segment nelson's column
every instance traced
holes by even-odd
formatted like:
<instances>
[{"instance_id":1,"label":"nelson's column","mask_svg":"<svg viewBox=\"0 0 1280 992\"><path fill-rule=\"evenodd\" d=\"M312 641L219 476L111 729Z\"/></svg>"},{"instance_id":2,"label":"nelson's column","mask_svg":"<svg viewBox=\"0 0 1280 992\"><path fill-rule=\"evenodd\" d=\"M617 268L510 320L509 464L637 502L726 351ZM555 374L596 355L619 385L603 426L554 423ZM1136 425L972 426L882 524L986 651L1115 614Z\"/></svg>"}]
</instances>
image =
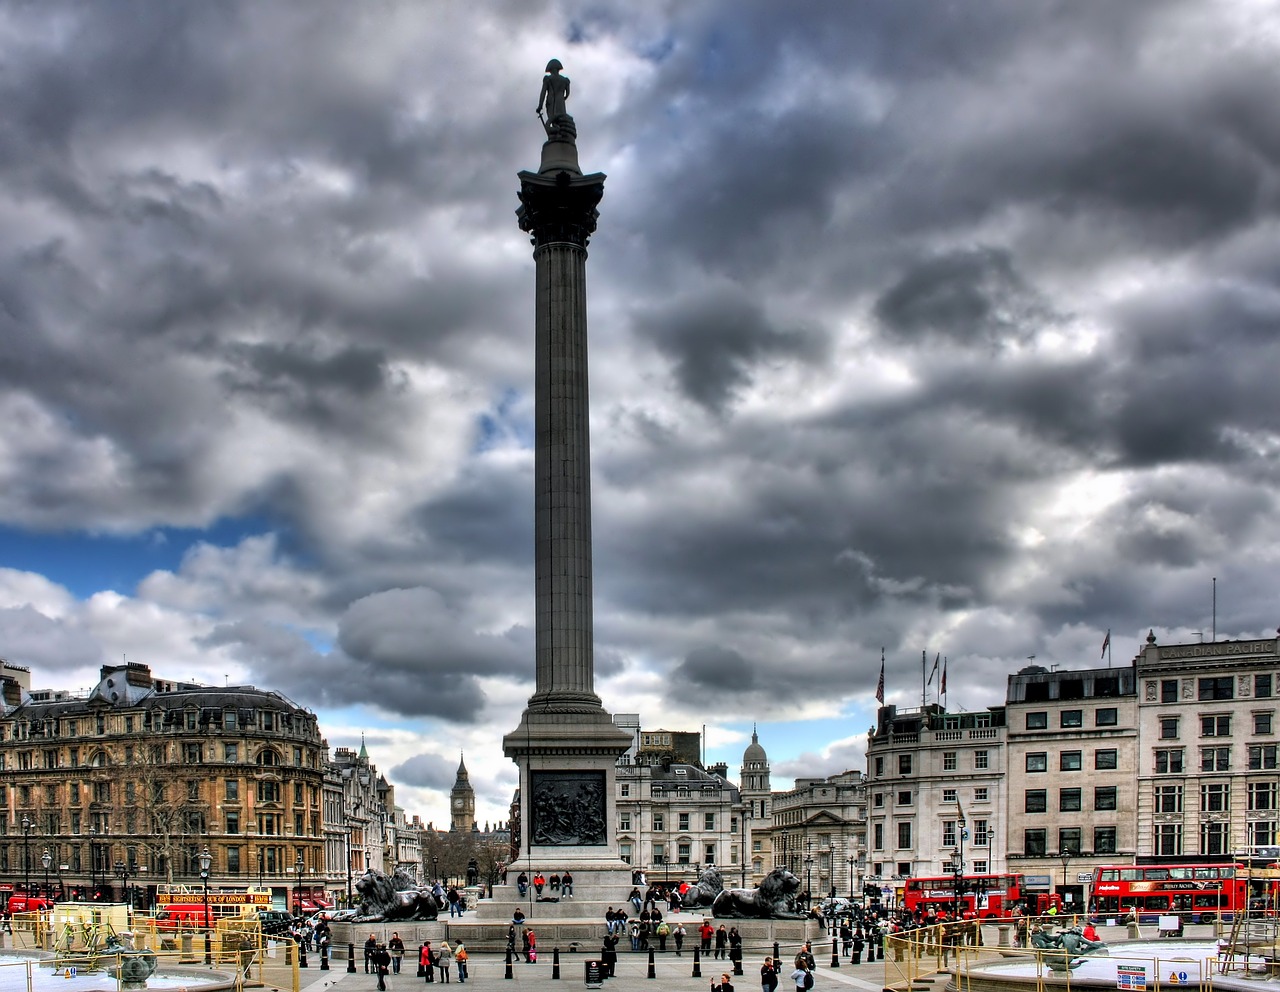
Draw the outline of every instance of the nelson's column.
<instances>
[{"instance_id":1,"label":"nelson's column","mask_svg":"<svg viewBox=\"0 0 1280 992\"><path fill-rule=\"evenodd\" d=\"M509 882L520 871L551 873L573 870L581 901L596 886L627 883L629 870L619 857L615 829L615 761L631 743L631 736L614 725L593 688L592 547L590 480L586 292L587 244L596 226L605 175L583 175L578 163L575 122L565 109L570 86L557 59L548 63L537 110L546 132L539 171L520 171L518 226L532 238L536 268L535 325L535 504L536 682L518 727L503 738L504 753L519 765L519 858L509 866Z\"/></svg>"}]
</instances>

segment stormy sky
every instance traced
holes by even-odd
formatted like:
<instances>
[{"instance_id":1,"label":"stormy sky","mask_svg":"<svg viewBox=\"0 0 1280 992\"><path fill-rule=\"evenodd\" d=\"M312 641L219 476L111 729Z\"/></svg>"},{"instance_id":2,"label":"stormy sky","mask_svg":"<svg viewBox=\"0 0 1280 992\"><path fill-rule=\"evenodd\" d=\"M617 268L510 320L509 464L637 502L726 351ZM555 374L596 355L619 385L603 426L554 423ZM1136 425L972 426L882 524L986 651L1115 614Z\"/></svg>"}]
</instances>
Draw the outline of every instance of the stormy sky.
<instances>
[{"instance_id":1,"label":"stormy sky","mask_svg":"<svg viewBox=\"0 0 1280 992\"><path fill-rule=\"evenodd\" d=\"M167 677L272 687L318 712L331 746L367 746L408 812L447 821L444 797L464 749L483 820L504 817L516 774L498 746L533 687L533 258L515 220L517 171L537 166L543 133L534 112L545 61L564 62L584 169L609 174L589 261L597 688L607 707L671 730L707 729L707 757L737 766L755 721L776 779L859 768L883 647L889 703L920 705L921 657L947 656L950 708L979 708L1002 701L1006 676L1024 664L1094 667L1109 629L1116 664L1127 664L1150 628L1163 642L1205 639L1224 638L1274 633L1280 554L1280 10L1260 2L622 2L52 2L0 4L0 658L32 667L36 687L88 688L102 663L140 660Z\"/></svg>"}]
</instances>

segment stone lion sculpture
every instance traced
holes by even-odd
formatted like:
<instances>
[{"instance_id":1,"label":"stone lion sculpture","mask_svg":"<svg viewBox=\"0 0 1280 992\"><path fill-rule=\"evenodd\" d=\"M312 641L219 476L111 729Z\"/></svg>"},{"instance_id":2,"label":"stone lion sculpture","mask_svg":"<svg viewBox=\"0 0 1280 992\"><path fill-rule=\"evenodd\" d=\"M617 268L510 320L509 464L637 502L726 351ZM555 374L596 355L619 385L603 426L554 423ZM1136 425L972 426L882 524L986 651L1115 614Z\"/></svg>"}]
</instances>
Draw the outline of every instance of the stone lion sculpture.
<instances>
[{"instance_id":1,"label":"stone lion sculpture","mask_svg":"<svg viewBox=\"0 0 1280 992\"><path fill-rule=\"evenodd\" d=\"M362 903L354 916L348 918L353 922L366 922L404 920L435 920L442 907L430 888L420 886L413 879L401 872L389 876L381 871L369 870L354 884Z\"/></svg>"},{"instance_id":2,"label":"stone lion sculpture","mask_svg":"<svg viewBox=\"0 0 1280 992\"><path fill-rule=\"evenodd\" d=\"M764 878L759 886L751 889L741 888L724 889L715 897L711 911L714 917L737 918L802 918L803 914L796 909L795 897L800 887L800 880L792 873L784 868L775 868Z\"/></svg>"},{"instance_id":3,"label":"stone lion sculpture","mask_svg":"<svg viewBox=\"0 0 1280 992\"><path fill-rule=\"evenodd\" d=\"M701 872L696 883L688 888L682 895L682 904L685 909L692 909L712 906L718 895L724 888L723 877L717 866L709 866Z\"/></svg>"}]
</instances>

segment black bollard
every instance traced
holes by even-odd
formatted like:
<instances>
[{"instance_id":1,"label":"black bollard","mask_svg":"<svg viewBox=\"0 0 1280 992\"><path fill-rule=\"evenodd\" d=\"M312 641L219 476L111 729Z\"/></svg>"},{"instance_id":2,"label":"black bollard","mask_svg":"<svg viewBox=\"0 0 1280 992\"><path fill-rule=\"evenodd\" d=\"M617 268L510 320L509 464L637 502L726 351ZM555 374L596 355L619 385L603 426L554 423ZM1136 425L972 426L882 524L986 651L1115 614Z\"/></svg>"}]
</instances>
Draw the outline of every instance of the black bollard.
<instances>
[{"instance_id":1,"label":"black bollard","mask_svg":"<svg viewBox=\"0 0 1280 992\"><path fill-rule=\"evenodd\" d=\"M308 968L307 951L305 943L299 941L298 945L299 963L299 968Z\"/></svg>"},{"instance_id":2,"label":"black bollard","mask_svg":"<svg viewBox=\"0 0 1280 992\"><path fill-rule=\"evenodd\" d=\"M838 940L833 937L832 944L832 950L830 967L835 968L840 968L840 963L838 949Z\"/></svg>"},{"instance_id":3,"label":"black bollard","mask_svg":"<svg viewBox=\"0 0 1280 992\"><path fill-rule=\"evenodd\" d=\"M780 945L778 941L774 941L773 946L773 957L775 964L775 970L780 972L781 968Z\"/></svg>"},{"instance_id":4,"label":"black bollard","mask_svg":"<svg viewBox=\"0 0 1280 992\"><path fill-rule=\"evenodd\" d=\"M512 963L512 953L510 949L506 950L505 963L505 970L504 979L511 980L514 978Z\"/></svg>"},{"instance_id":5,"label":"black bollard","mask_svg":"<svg viewBox=\"0 0 1280 992\"><path fill-rule=\"evenodd\" d=\"M701 978L702 974L700 966L700 948L695 945L693 952L693 963L691 977L694 978Z\"/></svg>"},{"instance_id":6,"label":"black bollard","mask_svg":"<svg viewBox=\"0 0 1280 992\"><path fill-rule=\"evenodd\" d=\"M647 979L656 979L655 960L655 953L653 948L650 948L648 952L648 960Z\"/></svg>"},{"instance_id":7,"label":"black bollard","mask_svg":"<svg viewBox=\"0 0 1280 992\"><path fill-rule=\"evenodd\" d=\"M558 947L553 947L553 965L551 977L554 980L559 980L561 976L560 973L560 952Z\"/></svg>"},{"instance_id":8,"label":"black bollard","mask_svg":"<svg viewBox=\"0 0 1280 992\"><path fill-rule=\"evenodd\" d=\"M348 950L347 964L346 973L356 973L355 958L354 943L348 943Z\"/></svg>"},{"instance_id":9,"label":"black bollard","mask_svg":"<svg viewBox=\"0 0 1280 992\"><path fill-rule=\"evenodd\" d=\"M744 975L741 955L740 953L735 957L733 959L733 974L736 976L740 976Z\"/></svg>"},{"instance_id":10,"label":"black bollard","mask_svg":"<svg viewBox=\"0 0 1280 992\"><path fill-rule=\"evenodd\" d=\"M320 970L330 970L329 959L328 946L326 945L321 947L320 952Z\"/></svg>"}]
</instances>

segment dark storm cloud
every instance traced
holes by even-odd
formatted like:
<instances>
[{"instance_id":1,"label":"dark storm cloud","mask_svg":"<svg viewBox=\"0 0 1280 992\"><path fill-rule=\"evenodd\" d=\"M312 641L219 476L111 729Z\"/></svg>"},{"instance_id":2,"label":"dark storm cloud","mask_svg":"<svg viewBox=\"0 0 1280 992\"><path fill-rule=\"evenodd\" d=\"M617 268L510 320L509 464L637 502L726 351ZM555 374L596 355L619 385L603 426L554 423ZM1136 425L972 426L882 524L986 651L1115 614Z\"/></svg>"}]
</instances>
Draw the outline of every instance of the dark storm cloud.
<instances>
[{"instance_id":1,"label":"dark storm cloud","mask_svg":"<svg viewBox=\"0 0 1280 992\"><path fill-rule=\"evenodd\" d=\"M678 685L711 690L717 692L750 692L754 687L753 665L731 648L708 646L694 649L672 673Z\"/></svg>"},{"instance_id":2,"label":"dark storm cloud","mask_svg":"<svg viewBox=\"0 0 1280 992\"><path fill-rule=\"evenodd\" d=\"M822 356L823 343L816 335L798 330L784 330L774 327L755 302L721 293L713 293L694 299L676 302L662 309L637 317L637 333L650 339L672 361L679 386L689 398L715 412L722 412L733 399L736 391L750 384L756 364L789 360L816 361Z\"/></svg>"},{"instance_id":3,"label":"dark storm cloud","mask_svg":"<svg viewBox=\"0 0 1280 992\"><path fill-rule=\"evenodd\" d=\"M387 775L395 782L409 786L446 791L452 788L456 775L456 764L432 754L418 754L388 770Z\"/></svg>"},{"instance_id":4,"label":"dark storm cloud","mask_svg":"<svg viewBox=\"0 0 1280 992\"><path fill-rule=\"evenodd\" d=\"M975 249L924 259L879 298L874 311L890 335L912 343L932 338L953 340L960 345L992 347L1026 340L1052 316L1042 299L1020 279L1006 250Z\"/></svg>"}]
</instances>

